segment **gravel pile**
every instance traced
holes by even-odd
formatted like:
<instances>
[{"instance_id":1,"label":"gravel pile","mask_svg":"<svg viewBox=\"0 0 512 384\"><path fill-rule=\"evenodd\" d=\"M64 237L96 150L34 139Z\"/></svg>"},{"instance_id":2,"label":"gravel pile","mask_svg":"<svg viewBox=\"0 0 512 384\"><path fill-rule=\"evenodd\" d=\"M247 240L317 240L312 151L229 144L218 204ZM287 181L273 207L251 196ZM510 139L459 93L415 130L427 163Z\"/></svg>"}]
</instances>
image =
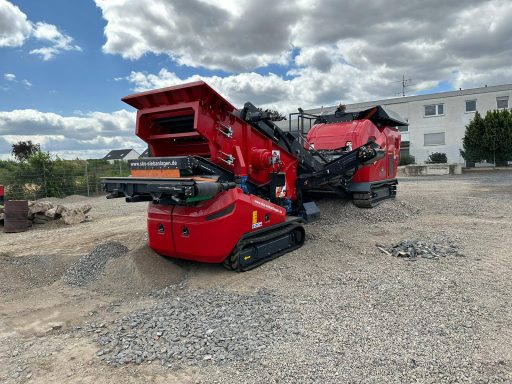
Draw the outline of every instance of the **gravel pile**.
<instances>
[{"instance_id":1,"label":"gravel pile","mask_svg":"<svg viewBox=\"0 0 512 384\"><path fill-rule=\"evenodd\" d=\"M0 293L5 294L11 292L23 292L34 288L43 287L51 284L60 279L66 268L66 265L62 258L45 255L37 255L21 257L14 256L0 252Z\"/></svg>"},{"instance_id":2,"label":"gravel pile","mask_svg":"<svg viewBox=\"0 0 512 384\"><path fill-rule=\"evenodd\" d=\"M128 248L125 246L117 242L107 242L97 246L91 253L83 256L75 263L70 266L65 272L64 279L68 284L75 286L84 286L97 279L98 274L102 272L106 264L109 259L116 258L121 256L128 252Z\"/></svg>"},{"instance_id":3,"label":"gravel pile","mask_svg":"<svg viewBox=\"0 0 512 384\"><path fill-rule=\"evenodd\" d=\"M239 294L226 292L206 291L179 294L159 301L158 305L140 312L136 312L115 321L112 329L104 324L91 324L87 331L97 335L97 341L103 347L96 354L105 362L114 366L130 363L138 364L149 361L158 361L163 365L176 368L186 365L198 365L211 361L222 364L231 361L254 361L262 357L271 345L279 341L291 327L287 315L276 301L274 296L264 289L254 294Z\"/></svg>"},{"instance_id":4,"label":"gravel pile","mask_svg":"<svg viewBox=\"0 0 512 384\"><path fill-rule=\"evenodd\" d=\"M412 259L416 259L420 257L428 259L437 259L448 256L463 256L459 245L455 244L444 245L439 243L429 243L418 240L403 240L403 241L390 247L386 247L380 244L376 244L377 248L382 252L390 256L401 257Z\"/></svg>"},{"instance_id":5,"label":"gravel pile","mask_svg":"<svg viewBox=\"0 0 512 384\"><path fill-rule=\"evenodd\" d=\"M345 224L353 227L354 222L373 224L379 222L402 222L415 217L420 213L420 209L404 201L400 201L393 199L387 200L382 202L372 209L366 209L357 207L351 202L338 199L325 199L317 201L321 213L321 219L317 223L320 225L341 225Z\"/></svg>"},{"instance_id":6,"label":"gravel pile","mask_svg":"<svg viewBox=\"0 0 512 384\"><path fill-rule=\"evenodd\" d=\"M177 284L185 278L186 270L173 260L159 255L149 248L147 244L136 247L120 257L108 261L101 275L92 283L88 285L88 289L104 293L110 296L124 297L132 299L139 295L162 291L165 288Z\"/></svg>"}]
</instances>

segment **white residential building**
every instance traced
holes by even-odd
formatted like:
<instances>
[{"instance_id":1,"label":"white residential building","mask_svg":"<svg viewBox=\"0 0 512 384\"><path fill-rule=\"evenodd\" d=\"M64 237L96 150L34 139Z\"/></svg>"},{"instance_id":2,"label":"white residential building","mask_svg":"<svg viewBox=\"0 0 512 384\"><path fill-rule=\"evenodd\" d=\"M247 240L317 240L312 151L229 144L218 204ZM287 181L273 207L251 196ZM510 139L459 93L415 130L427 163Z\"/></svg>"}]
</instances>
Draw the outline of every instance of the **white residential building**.
<instances>
[{"instance_id":1,"label":"white residential building","mask_svg":"<svg viewBox=\"0 0 512 384\"><path fill-rule=\"evenodd\" d=\"M420 164L425 162L430 154L436 152L446 153L449 163L465 163L460 154L462 147L462 139L465 133L465 127L474 116L475 110L484 116L488 110L511 108L512 84L470 89L388 99L346 105L347 112L364 110L376 105L382 105L396 112L409 122L409 126L399 128L402 132L402 154L407 153L416 157L416 163ZM306 111L313 114L318 114L333 111L336 107L328 107Z\"/></svg>"},{"instance_id":2,"label":"white residential building","mask_svg":"<svg viewBox=\"0 0 512 384\"><path fill-rule=\"evenodd\" d=\"M113 150L108 153L103 159L108 161L108 162L112 164L116 161L126 161L136 159L140 156L138 152L133 149L121 149L119 150Z\"/></svg>"}]
</instances>

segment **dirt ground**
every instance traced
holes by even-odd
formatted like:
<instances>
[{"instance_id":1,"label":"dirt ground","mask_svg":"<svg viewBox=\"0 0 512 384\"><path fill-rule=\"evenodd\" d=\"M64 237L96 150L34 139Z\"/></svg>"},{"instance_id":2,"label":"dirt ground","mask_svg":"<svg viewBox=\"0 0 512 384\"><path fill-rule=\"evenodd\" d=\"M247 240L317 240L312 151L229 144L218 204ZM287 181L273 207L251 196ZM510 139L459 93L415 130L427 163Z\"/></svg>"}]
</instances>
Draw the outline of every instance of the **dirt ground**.
<instances>
[{"instance_id":1,"label":"dirt ground","mask_svg":"<svg viewBox=\"0 0 512 384\"><path fill-rule=\"evenodd\" d=\"M323 215L319 221L306 225L307 241L302 248L246 273L228 272L220 266L163 259L147 248L145 228L146 203L127 204L121 199L89 198L74 196L59 201L66 206L92 204L91 221L73 226L53 223L35 227L27 233L0 234L0 383L129 383L152 382L158 383L359 382L415 382L428 383L451 382L512 382L512 171L463 174L459 176L401 178L397 200L385 202L371 210L360 210L346 202L328 199L317 202ZM155 362L115 367L106 364L96 355L100 345L82 329L92 322L110 323L123 316L159 303L159 298L151 293L178 284L182 292L214 289L227 292L253 292L264 287L284 303L299 324L296 334L280 345L272 346L272 351L263 361L205 364L172 369ZM131 251L108 263L99 279L87 287L70 286L62 279L67 267L105 241L119 241ZM419 239L429 242L451 242L461 248L463 255L433 260L421 259L415 262L385 255L374 244L393 245L405 239Z\"/></svg>"}]
</instances>

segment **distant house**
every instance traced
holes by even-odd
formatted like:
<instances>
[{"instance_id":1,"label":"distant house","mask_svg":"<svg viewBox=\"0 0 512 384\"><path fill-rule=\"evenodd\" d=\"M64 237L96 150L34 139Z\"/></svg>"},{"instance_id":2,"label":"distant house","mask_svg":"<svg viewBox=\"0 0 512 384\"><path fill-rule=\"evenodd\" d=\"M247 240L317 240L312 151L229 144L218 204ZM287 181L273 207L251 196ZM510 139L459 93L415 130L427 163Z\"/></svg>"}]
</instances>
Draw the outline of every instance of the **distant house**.
<instances>
[{"instance_id":1,"label":"distant house","mask_svg":"<svg viewBox=\"0 0 512 384\"><path fill-rule=\"evenodd\" d=\"M113 163L116 161L126 161L139 158L139 153L132 149L123 149L119 150L113 150L108 153L103 159L108 161L109 163Z\"/></svg>"},{"instance_id":2,"label":"distant house","mask_svg":"<svg viewBox=\"0 0 512 384\"><path fill-rule=\"evenodd\" d=\"M151 153L148 147L147 149L143 151L141 155L140 154L139 158L152 157Z\"/></svg>"}]
</instances>

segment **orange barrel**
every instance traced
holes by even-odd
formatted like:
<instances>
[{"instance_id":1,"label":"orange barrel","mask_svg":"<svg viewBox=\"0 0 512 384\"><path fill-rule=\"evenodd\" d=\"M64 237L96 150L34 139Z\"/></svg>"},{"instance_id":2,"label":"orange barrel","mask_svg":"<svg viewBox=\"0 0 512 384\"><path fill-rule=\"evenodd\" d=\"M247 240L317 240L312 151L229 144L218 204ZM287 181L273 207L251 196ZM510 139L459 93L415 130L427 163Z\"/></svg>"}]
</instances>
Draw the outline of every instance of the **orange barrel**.
<instances>
[{"instance_id":1,"label":"orange barrel","mask_svg":"<svg viewBox=\"0 0 512 384\"><path fill-rule=\"evenodd\" d=\"M8 232L10 233L27 231L29 227L28 212L28 200L6 200L4 208L4 232Z\"/></svg>"}]
</instances>

